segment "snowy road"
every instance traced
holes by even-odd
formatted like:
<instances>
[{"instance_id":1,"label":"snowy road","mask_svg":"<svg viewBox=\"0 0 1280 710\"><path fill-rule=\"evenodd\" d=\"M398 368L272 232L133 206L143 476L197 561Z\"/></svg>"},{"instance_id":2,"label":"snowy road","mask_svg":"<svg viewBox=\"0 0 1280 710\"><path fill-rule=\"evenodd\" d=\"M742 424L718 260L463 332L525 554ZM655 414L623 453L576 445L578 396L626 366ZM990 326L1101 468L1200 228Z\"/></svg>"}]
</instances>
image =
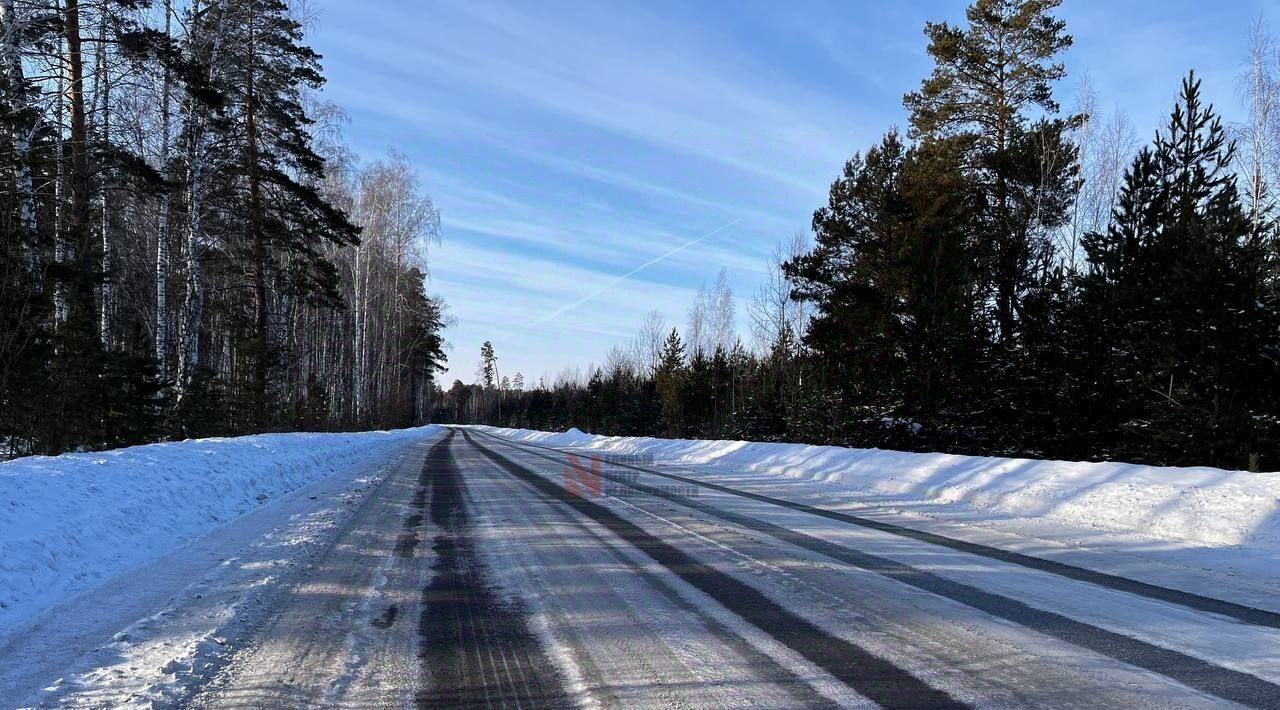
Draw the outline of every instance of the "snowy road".
<instances>
[{"instance_id":1,"label":"snowy road","mask_svg":"<svg viewBox=\"0 0 1280 710\"><path fill-rule=\"evenodd\" d=\"M1250 607L725 487L693 474L634 461L604 460L463 429L418 444L360 487L338 480L299 493L272 522L307 523L306 508L347 500L325 535L275 535L305 553L268 546L241 554L234 571L220 567L198 589L186 589L99 650L52 664L29 661L3 670L22 650L0 646L0 690L25 691L14 703L80 707L148 706L217 708L374 707L1047 707L1280 707L1280 614ZM218 617L178 668L164 655L209 617ZM49 620L45 634L57 634L62 622Z\"/></svg>"}]
</instances>

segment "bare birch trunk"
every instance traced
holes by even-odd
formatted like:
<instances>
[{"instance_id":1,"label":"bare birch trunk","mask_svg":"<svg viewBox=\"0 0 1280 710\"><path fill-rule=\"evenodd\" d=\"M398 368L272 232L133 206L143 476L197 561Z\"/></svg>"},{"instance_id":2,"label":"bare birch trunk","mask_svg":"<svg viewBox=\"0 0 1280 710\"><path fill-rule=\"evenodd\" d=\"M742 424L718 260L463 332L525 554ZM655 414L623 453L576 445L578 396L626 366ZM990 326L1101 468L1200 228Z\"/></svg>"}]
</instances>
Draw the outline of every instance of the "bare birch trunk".
<instances>
[{"instance_id":1,"label":"bare birch trunk","mask_svg":"<svg viewBox=\"0 0 1280 710\"><path fill-rule=\"evenodd\" d=\"M101 263L102 283L100 292L99 337L104 348L109 349L112 345L114 310L113 285L114 277L114 258L111 231L112 222L107 192L111 182L110 168L102 173L97 195L100 214L99 228L102 251ZM110 69L106 60L106 14L104 10L100 19L98 52L97 56L101 123L101 138L104 144L109 144L111 139L111 115L110 96L111 88Z\"/></svg>"},{"instance_id":2,"label":"bare birch trunk","mask_svg":"<svg viewBox=\"0 0 1280 710\"><path fill-rule=\"evenodd\" d=\"M366 408L367 349L366 344L367 331L366 312L367 280L365 254L368 247L363 241L356 248L354 260L353 297L354 344L353 361L353 393L355 416L358 421L363 420Z\"/></svg>"},{"instance_id":3,"label":"bare birch trunk","mask_svg":"<svg viewBox=\"0 0 1280 710\"><path fill-rule=\"evenodd\" d=\"M160 197L157 236L157 254L155 270L155 306L156 316L154 342L156 363L161 381L167 377L167 359L169 339L169 321L167 297L169 262L170 171L171 73L167 65L163 72L161 103L161 143L159 159L160 174L166 185ZM165 37L171 37L171 0L164 0L165 22Z\"/></svg>"},{"instance_id":4,"label":"bare birch trunk","mask_svg":"<svg viewBox=\"0 0 1280 710\"><path fill-rule=\"evenodd\" d=\"M63 134L63 120L65 109L65 100L66 84L64 64L60 62L57 73L55 105L55 118L56 128L54 196L55 214L54 226L55 240L55 264L60 267L65 266L69 255L64 227L65 220L64 207L64 184L66 176L65 163L65 144ZM67 321L68 313L65 277L59 275L56 280L54 294L54 309L55 327L59 327ZM59 54L65 53L65 38L59 37ZM61 0L56 0L55 9L61 14L63 5Z\"/></svg>"},{"instance_id":5,"label":"bare birch trunk","mask_svg":"<svg viewBox=\"0 0 1280 710\"><path fill-rule=\"evenodd\" d=\"M1268 163L1271 157L1276 127L1277 87L1272 68L1276 49L1275 41L1268 33L1262 22L1258 20L1251 32L1249 65L1241 81L1243 97L1247 102L1250 115L1245 137L1249 148L1242 171L1253 224L1257 229L1261 229L1266 218L1265 212L1268 188Z\"/></svg>"},{"instance_id":6,"label":"bare birch trunk","mask_svg":"<svg viewBox=\"0 0 1280 710\"><path fill-rule=\"evenodd\" d=\"M180 342L178 363L177 400L180 405L189 391L195 370L199 365L199 331L203 314L204 298L199 259L200 242L202 233L201 216L203 205L203 126L197 111L193 106L190 116L191 125L188 152L188 232L183 255L186 267L185 296L179 331Z\"/></svg>"},{"instance_id":7,"label":"bare birch trunk","mask_svg":"<svg viewBox=\"0 0 1280 710\"><path fill-rule=\"evenodd\" d=\"M179 348L177 401L180 405L189 392L193 376L199 364L199 336L204 307L204 294L199 259L200 243L202 239L203 182L204 178L205 128L196 100L192 97L188 118L188 232L183 255L186 268L186 278L183 310L179 326ZM208 60L210 68L217 61L222 35L221 16L212 38L213 46ZM193 21L189 32L193 38L198 37L195 19L200 15L199 0L194 0L190 10Z\"/></svg>"}]
</instances>

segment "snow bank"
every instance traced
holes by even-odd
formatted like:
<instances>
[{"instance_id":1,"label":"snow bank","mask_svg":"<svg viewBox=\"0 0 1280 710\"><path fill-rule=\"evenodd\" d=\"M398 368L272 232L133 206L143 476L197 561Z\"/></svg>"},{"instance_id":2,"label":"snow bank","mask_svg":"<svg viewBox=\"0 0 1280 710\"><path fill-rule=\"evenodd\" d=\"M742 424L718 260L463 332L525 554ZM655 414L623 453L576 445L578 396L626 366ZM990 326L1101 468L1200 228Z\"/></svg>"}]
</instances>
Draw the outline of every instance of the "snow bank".
<instances>
[{"instance_id":1,"label":"snow bank","mask_svg":"<svg viewBox=\"0 0 1280 710\"><path fill-rule=\"evenodd\" d=\"M1073 525L1197 545L1242 545L1280 550L1280 473L1253 473L1201 467L1158 467L1119 463L1092 463L982 457L791 444L594 436L575 430L559 433L485 427L490 432L518 440L553 446L571 446L600 451L653 457L655 461L722 471L780 476L856 492L907 500L919 500L1021 517L1038 518Z\"/></svg>"},{"instance_id":2,"label":"snow bank","mask_svg":"<svg viewBox=\"0 0 1280 710\"><path fill-rule=\"evenodd\" d=\"M373 462L430 433L434 426L386 432L269 434L230 438L215 438L146 445L101 452L29 457L0 463L0 635L69 597L162 554L277 497L351 466Z\"/></svg>"}]
</instances>

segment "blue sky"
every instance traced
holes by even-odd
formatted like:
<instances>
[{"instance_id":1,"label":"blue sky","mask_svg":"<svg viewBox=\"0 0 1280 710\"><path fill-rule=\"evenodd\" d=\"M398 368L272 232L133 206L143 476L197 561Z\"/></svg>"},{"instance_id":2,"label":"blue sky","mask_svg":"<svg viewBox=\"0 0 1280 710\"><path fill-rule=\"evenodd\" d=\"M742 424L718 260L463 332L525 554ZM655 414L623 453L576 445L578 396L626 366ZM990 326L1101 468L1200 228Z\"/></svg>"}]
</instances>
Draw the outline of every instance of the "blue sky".
<instances>
[{"instance_id":1,"label":"blue sky","mask_svg":"<svg viewBox=\"0 0 1280 710\"><path fill-rule=\"evenodd\" d=\"M807 226L845 160L906 119L900 99L931 70L921 29L927 20L962 21L964 2L741 1L643 2L528 0L520 3L315 0L318 17L309 40L324 57L327 98L342 105L351 117L346 139L363 159L375 158L392 147L408 156L442 214L443 244L431 250L431 291L445 297L457 322L447 333L451 371L443 379L472 381L481 341L493 341L503 375L522 371L527 380L600 361L610 346L630 340L647 311L656 309L681 329L697 288L725 267L738 302L740 334L747 337L745 306L763 276L767 257L775 244ZM1060 11L1077 43L1064 57L1070 75L1057 94L1066 107L1082 75L1089 75L1103 111L1125 110L1145 141L1167 113L1188 68L1204 78L1205 93L1230 120L1242 114L1234 93L1252 23L1267 14L1269 2L1068 0ZM676 247L714 232L711 236L609 287L617 278ZM596 297L549 317L602 288Z\"/></svg>"}]
</instances>

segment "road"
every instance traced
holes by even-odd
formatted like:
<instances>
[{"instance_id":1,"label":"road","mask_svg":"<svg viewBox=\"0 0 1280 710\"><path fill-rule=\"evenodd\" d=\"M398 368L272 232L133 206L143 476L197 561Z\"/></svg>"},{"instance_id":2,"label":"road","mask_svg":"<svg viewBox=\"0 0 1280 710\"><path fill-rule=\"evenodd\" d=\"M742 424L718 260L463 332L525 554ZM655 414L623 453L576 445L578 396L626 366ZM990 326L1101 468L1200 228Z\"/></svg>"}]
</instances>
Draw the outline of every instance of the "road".
<instances>
[{"instance_id":1,"label":"road","mask_svg":"<svg viewBox=\"0 0 1280 710\"><path fill-rule=\"evenodd\" d=\"M281 591L265 601L259 617L198 680L168 700L172 706L206 708L708 707L1063 708L1280 708L1280 614L710 483L690 473L638 461L607 459L501 439L473 429L457 429L417 448L382 479L324 549Z\"/></svg>"}]
</instances>

